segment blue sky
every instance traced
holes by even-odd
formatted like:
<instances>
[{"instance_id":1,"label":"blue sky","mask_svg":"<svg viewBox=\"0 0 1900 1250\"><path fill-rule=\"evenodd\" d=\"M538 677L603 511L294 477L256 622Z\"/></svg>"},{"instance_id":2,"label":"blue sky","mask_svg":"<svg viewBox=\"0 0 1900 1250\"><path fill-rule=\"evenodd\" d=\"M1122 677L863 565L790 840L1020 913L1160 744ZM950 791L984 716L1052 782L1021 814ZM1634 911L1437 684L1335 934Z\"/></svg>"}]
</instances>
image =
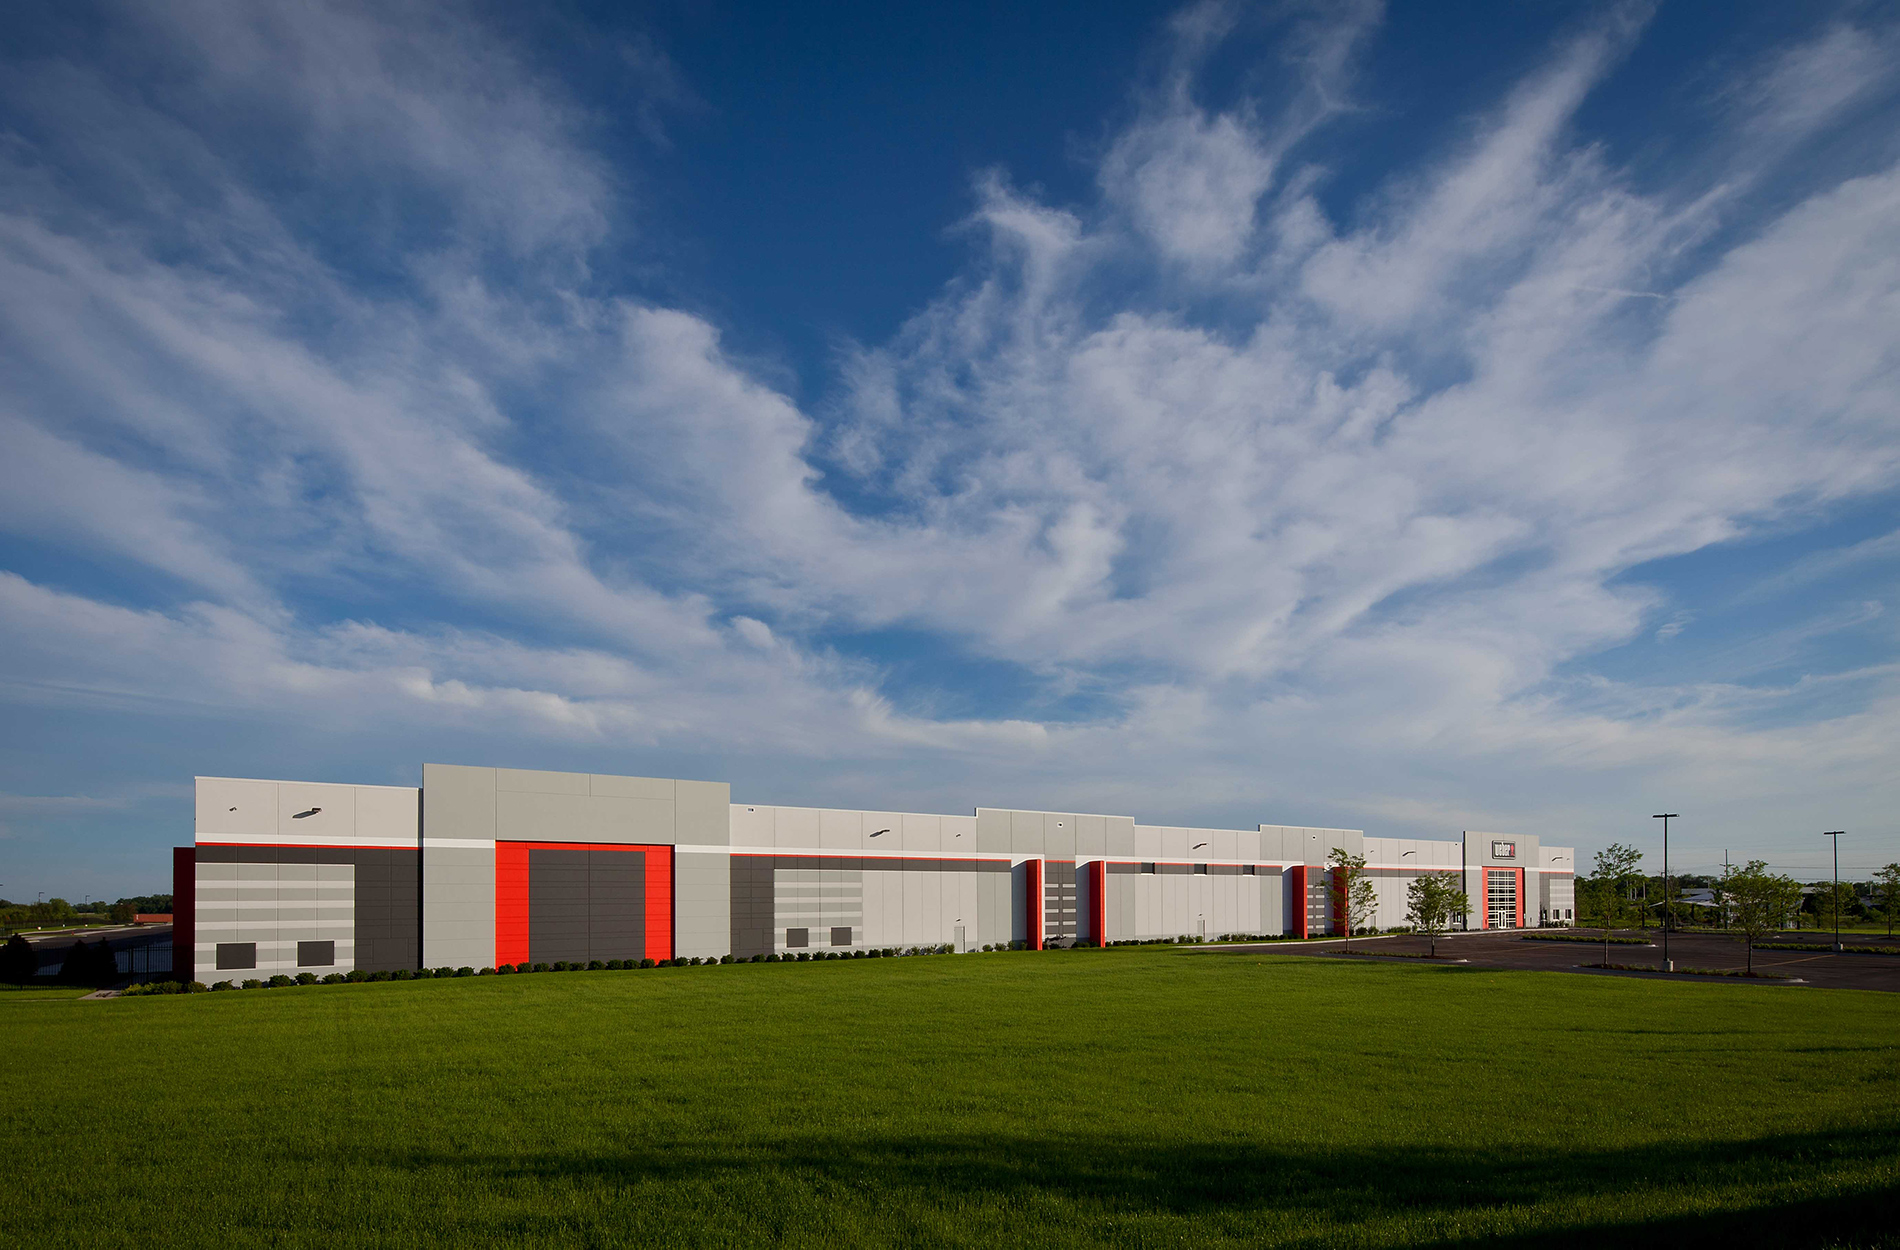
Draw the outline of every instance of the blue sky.
<instances>
[{"instance_id":1,"label":"blue sky","mask_svg":"<svg viewBox=\"0 0 1900 1250\"><path fill-rule=\"evenodd\" d=\"M1334 824L1411 837L1506 829L1583 847L1657 840L1651 811L1684 812L1672 850L1686 869L1752 855L1810 874L1826 862L1820 829L1847 828L1849 866L1899 860L1900 273L1900 20L1889 5L951 5L954 11L681 3L569 7L74 5L9 12L0 97L0 896L111 895L166 887L169 846L189 840L193 774L417 784L424 759L729 779L737 799L951 811L987 804L1121 812L1168 824Z\"/></svg>"}]
</instances>

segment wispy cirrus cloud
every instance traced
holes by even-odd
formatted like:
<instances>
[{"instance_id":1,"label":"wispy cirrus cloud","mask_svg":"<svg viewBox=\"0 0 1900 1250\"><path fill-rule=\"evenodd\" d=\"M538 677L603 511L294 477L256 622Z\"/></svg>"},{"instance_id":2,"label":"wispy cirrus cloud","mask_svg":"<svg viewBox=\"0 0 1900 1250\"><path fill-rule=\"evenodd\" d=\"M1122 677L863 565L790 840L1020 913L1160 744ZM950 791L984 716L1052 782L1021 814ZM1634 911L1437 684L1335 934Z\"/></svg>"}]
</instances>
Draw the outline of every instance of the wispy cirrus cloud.
<instances>
[{"instance_id":1,"label":"wispy cirrus cloud","mask_svg":"<svg viewBox=\"0 0 1900 1250\"><path fill-rule=\"evenodd\" d=\"M1841 21L1727 84L1726 163L1643 189L1580 129L1579 110L1645 35L1643 10L1617 7L1574 32L1432 161L1396 170L1348 215L1325 205L1329 135L1367 94L1354 57L1380 35L1376 8L1322 12L1274 29L1283 90L1215 101L1199 88L1204 59L1236 36L1236 8L1188 9L1129 123L1102 146L1094 202L1051 204L996 170L977 176L969 267L888 341L852 346L826 399L804 407L729 351L717 323L602 270L602 254L639 236L638 173L592 147L585 107L496 33L433 11L322 7L242 14L194 7L115 13L103 52L40 59L14 77L0 248L0 419L9 431L1 518L20 557L0 580L0 679L17 707L300 721L340 736L372 723L378 740L651 753L769 776L793 759L810 797L919 804L979 783L1026 801L1244 822L1293 811L1435 833L1458 812L1587 840L1654 786L1689 787L1761 832L1826 786L1875 812L1900 703L1889 654L1795 677L1628 681L1592 669L1602 653L1669 632L1690 614L1631 571L1899 486L1900 173L1890 154L1788 183L1789 141L1883 106L1893 30ZM861 645L882 634L929 640L908 668ZM658 53L636 58L663 97L683 89ZM956 686L994 670L1016 675L1008 694Z\"/></svg>"}]
</instances>

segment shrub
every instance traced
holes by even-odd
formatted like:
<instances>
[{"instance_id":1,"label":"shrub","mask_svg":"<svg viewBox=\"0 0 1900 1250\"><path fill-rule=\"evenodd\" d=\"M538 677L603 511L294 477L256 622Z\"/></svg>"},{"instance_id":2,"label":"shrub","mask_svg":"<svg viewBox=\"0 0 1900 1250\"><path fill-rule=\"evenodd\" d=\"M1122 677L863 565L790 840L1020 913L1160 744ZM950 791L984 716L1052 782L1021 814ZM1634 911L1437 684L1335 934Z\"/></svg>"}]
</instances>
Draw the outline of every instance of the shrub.
<instances>
[{"instance_id":1,"label":"shrub","mask_svg":"<svg viewBox=\"0 0 1900 1250\"><path fill-rule=\"evenodd\" d=\"M238 987L229 979L219 981L210 986L211 990L219 992L233 990Z\"/></svg>"},{"instance_id":2,"label":"shrub","mask_svg":"<svg viewBox=\"0 0 1900 1250\"><path fill-rule=\"evenodd\" d=\"M492 967L485 966L477 970L476 976L486 976L495 975L496 969Z\"/></svg>"},{"instance_id":3,"label":"shrub","mask_svg":"<svg viewBox=\"0 0 1900 1250\"><path fill-rule=\"evenodd\" d=\"M586 965L587 970L605 970L605 965L604 961L598 960L591 960Z\"/></svg>"},{"instance_id":4,"label":"shrub","mask_svg":"<svg viewBox=\"0 0 1900 1250\"><path fill-rule=\"evenodd\" d=\"M208 988L204 983L197 981L193 981L187 986L183 992L190 993L200 993L207 992Z\"/></svg>"},{"instance_id":5,"label":"shrub","mask_svg":"<svg viewBox=\"0 0 1900 1250\"><path fill-rule=\"evenodd\" d=\"M549 965L544 962L535 962L531 968L526 965L521 966L524 971L530 971L536 973L543 973L549 971Z\"/></svg>"},{"instance_id":6,"label":"shrub","mask_svg":"<svg viewBox=\"0 0 1900 1250\"><path fill-rule=\"evenodd\" d=\"M37 955L32 944L19 934L14 934L8 941L0 958L0 980L9 983L26 983L32 979L38 967Z\"/></svg>"},{"instance_id":7,"label":"shrub","mask_svg":"<svg viewBox=\"0 0 1900 1250\"><path fill-rule=\"evenodd\" d=\"M324 975L320 980L321 984L332 985L345 983L347 979L343 974L334 972Z\"/></svg>"},{"instance_id":8,"label":"shrub","mask_svg":"<svg viewBox=\"0 0 1900 1250\"><path fill-rule=\"evenodd\" d=\"M386 982L390 980L391 976L389 970L374 970L369 975L368 980L374 982Z\"/></svg>"},{"instance_id":9,"label":"shrub","mask_svg":"<svg viewBox=\"0 0 1900 1250\"><path fill-rule=\"evenodd\" d=\"M464 966L455 970L453 975L457 977L466 977L475 975L475 969L469 966Z\"/></svg>"},{"instance_id":10,"label":"shrub","mask_svg":"<svg viewBox=\"0 0 1900 1250\"><path fill-rule=\"evenodd\" d=\"M178 982L166 980L134 984L121 991L121 996L142 996L162 994L175 994L184 992L184 985Z\"/></svg>"},{"instance_id":11,"label":"shrub","mask_svg":"<svg viewBox=\"0 0 1900 1250\"><path fill-rule=\"evenodd\" d=\"M241 982L241 988L247 990L263 988L263 983L256 979L246 979Z\"/></svg>"},{"instance_id":12,"label":"shrub","mask_svg":"<svg viewBox=\"0 0 1900 1250\"><path fill-rule=\"evenodd\" d=\"M642 969L650 969L656 966L655 960L649 957L640 959L638 967Z\"/></svg>"},{"instance_id":13,"label":"shrub","mask_svg":"<svg viewBox=\"0 0 1900 1250\"><path fill-rule=\"evenodd\" d=\"M434 975L439 978L446 978L456 975L456 970L449 967L440 967L434 970Z\"/></svg>"},{"instance_id":14,"label":"shrub","mask_svg":"<svg viewBox=\"0 0 1900 1250\"><path fill-rule=\"evenodd\" d=\"M347 981L354 983L361 982L367 980L368 974L365 970L358 968L354 968L344 974Z\"/></svg>"},{"instance_id":15,"label":"shrub","mask_svg":"<svg viewBox=\"0 0 1900 1250\"><path fill-rule=\"evenodd\" d=\"M294 986L297 982L289 975L277 974L270 977L266 983L267 988L281 988Z\"/></svg>"},{"instance_id":16,"label":"shrub","mask_svg":"<svg viewBox=\"0 0 1900 1250\"><path fill-rule=\"evenodd\" d=\"M307 971L297 974L294 981L299 985L314 985L318 983L318 978L316 974Z\"/></svg>"},{"instance_id":17,"label":"shrub","mask_svg":"<svg viewBox=\"0 0 1900 1250\"><path fill-rule=\"evenodd\" d=\"M394 981L405 981L414 979L414 974L412 970L408 969L399 968L390 971L389 976L389 980Z\"/></svg>"}]
</instances>

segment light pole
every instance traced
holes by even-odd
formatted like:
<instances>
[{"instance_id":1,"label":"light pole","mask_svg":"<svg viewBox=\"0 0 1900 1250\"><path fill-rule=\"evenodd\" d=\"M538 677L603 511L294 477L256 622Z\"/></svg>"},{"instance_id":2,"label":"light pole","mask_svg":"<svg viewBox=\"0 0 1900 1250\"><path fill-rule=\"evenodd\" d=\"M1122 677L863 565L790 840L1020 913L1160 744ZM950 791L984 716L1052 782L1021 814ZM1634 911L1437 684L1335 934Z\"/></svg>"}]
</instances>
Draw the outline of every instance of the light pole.
<instances>
[{"instance_id":1,"label":"light pole","mask_svg":"<svg viewBox=\"0 0 1900 1250\"><path fill-rule=\"evenodd\" d=\"M1670 819L1680 817L1675 813L1656 814L1652 817L1663 820L1663 908L1662 925L1663 947L1662 954L1664 970L1673 972L1673 963L1669 957L1669 881L1668 858L1668 823Z\"/></svg>"},{"instance_id":2,"label":"light pole","mask_svg":"<svg viewBox=\"0 0 1900 1250\"><path fill-rule=\"evenodd\" d=\"M1838 848L1838 838L1846 831L1829 831L1822 834L1833 839L1833 893L1831 902L1835 915L1835 934L1833 950L1838 954L1842 949L1840 935L1840 919L1841 901L1839 893Z\"/></svg>"}]
</instances>

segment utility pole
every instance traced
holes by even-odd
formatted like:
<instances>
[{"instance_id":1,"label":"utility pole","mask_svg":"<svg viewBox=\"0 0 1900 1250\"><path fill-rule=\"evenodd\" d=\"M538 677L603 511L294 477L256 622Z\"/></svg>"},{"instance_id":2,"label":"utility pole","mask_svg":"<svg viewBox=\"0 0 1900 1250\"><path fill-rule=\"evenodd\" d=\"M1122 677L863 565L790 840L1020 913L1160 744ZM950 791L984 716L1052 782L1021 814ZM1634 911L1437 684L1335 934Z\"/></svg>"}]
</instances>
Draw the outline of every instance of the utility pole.
<instances>
[{"instance_id":1,"label":"utility pole","mask_svg":"<svg viewBox=\"0 0 1900 1250\"><path fill-rule=\"evenodd\" d=\"M1841 901L1839 893L1838 838L1846 831L1829 831L1822 834L1833 839L1833 893L1831 901L1835 916L1835 934L1833 950L1839 954L1842 950L1840 934L1840 921Z\"/></svg>"},{"instance_id":2,"label":"utility pole","mask_svg":"<svg viewBox=\"0 0 1900 1250\"><path fill-rule=\"evenodd\" d=\"M1670 819L1680 817L1675 813L1656 814L1652 817L1663 820L1663 898L1662 902L1663 970L1673 972L1673 963L1669 957L1669 879L1668 856L1668 823Z\"/></svg>"}]
</instances>

